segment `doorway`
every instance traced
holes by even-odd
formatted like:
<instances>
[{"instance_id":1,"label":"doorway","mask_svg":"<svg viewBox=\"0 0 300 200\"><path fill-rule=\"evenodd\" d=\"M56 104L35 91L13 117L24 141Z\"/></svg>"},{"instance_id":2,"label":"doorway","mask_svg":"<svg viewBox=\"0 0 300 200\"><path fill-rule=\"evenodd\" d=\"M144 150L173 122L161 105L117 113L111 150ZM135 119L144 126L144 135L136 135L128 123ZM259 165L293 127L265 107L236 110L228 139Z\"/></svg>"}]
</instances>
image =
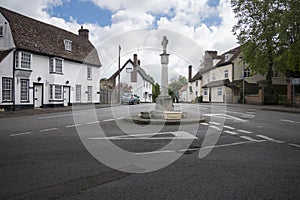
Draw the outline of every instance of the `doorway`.
<instances>
[{"instance_id":1,"label":"doorway","mask_svg":"<svg viewBox=\"0 0 300 200\"><path fill-rule=\"evenodd\" d=\"M34 84L34 108L41 108L43 104L43 84Z\"/></svg>"}]
</instances>

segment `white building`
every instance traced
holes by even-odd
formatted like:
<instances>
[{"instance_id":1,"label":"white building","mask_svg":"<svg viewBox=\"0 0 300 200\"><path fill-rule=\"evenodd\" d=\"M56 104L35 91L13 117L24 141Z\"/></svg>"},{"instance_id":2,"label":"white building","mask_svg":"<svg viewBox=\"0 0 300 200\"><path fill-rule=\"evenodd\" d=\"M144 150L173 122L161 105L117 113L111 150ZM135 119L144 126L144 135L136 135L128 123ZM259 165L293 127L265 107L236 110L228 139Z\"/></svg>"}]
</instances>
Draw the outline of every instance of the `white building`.
<instances>
[{"instance_id":1,"label":"white building","mask_svg":"<svg viewBox=\"0 0 300 200\"><path fill-rule=\"evenodd\" d=\"M0 108L10 109L33 108L38 108L60 106L67 106L76 103L99 103L99 89L100 71L101 64L97 52L95 48L88 39L89 31L83 28L79 29L79 35L74 34L59 28L33 19L0 7Z\"/></svg>"},{"instance_id":2,"label":"white building","mask_svg":"<svg viewBox=\"0 0 300 200\"><path fill-rule=\"evenodd\" d=\"M137 59L137 54L134 54L133 58L133 62L130 58L125 63L120 69L120 81L122 86L127 85L133 93L137 94L140 98L141 103L142 102L152 102L152 85L153 81L150 77L141 66L141 62ZM119 84L118 79L119 74L119 70L117 70L108 80L102 81L101 80L101 85L105 87L107 87L103 89L116 89ZM101 89L103 88L102 86Z\"/></svg>"}]
</instances>

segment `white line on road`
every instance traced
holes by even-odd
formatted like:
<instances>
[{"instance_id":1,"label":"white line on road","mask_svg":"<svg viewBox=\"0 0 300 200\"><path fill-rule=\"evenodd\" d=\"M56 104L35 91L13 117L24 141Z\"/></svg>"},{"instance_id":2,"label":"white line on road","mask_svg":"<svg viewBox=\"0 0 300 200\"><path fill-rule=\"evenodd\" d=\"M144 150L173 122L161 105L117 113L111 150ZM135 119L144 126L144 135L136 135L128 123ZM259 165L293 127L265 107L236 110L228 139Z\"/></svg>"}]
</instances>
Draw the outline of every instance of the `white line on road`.
<instances>
[{"instance_id":1,"label":"white line on road","mask_svg":"<svg viewBox=\"0 0 300 200\"><path fill-rule=\"evenodd\" d=\"M95 122L90 122L86 123L87 125L96 124L100 122L101 121L93 121Z\"/></svg>"},{"instance_id":2,"label":"white line on road","mask_svg":"<svg viewBox=\"0 0 300 200\"><path fill-rule=\"evenodd\" d=\"M185 139L183 140L197 139L197 137L187 132L183 131L178 131L174 132L170 132L154 133L136 134L126 135L103 137L93 137L88 139L95 140L162 140L169 139L167 140L178 139ZM171 134L175 136L172 137L168 136L162 136L167 134ZM151 137L154 136L158 136L161 135L161 137Z\"/></svg>"},{"instance_id":3,"label":"white line on road","mask_svg":"<svg viewBox=\"0 0 300 200\"><path fill-rule=\"evenodd\" d=\"M216 126L209 126L209 128L212 128L218 130L222 130L222 129Z\"/></svg>"},{"instance_id":4,"label":"white line on road","mask_svg":"<svg viewBox=\"0 0 300 200\"><path fill-rule=\"evenodd\" d=\"M219 125L222 123L214 122L210 122L210 124Z\"/></svg>"},{"instance_id":5,"label":"white line on road","mask_svg":"<svg viewBox=\"0 0 300 200\"><path fill-rule=\"evenodd\" d=\"M295 147L300 148L300 145L292 143L288 143L288 145Z\"/></svg>"},{"instance_id":6,"label":"white line on road","mask_svg":"<svg viewBox=\"0 0 300 200\"><path fill-rule=\"evenodd\" d=\"M235 130L235 128L230 126L225 126L227 125L223 126L224 128L232 130Z\"/></svg>"},{"instance_id":7,"label":"white line on road","mask_svg":"<svg viewBox=\"0 0 300 200\"><path fill-rule=\"evenodd\" d=\"M240 138L244 138L243 139L255 142L263 142L267 140L257 140L247 136L240 136Z\"/></svg>"},{"instance_id":8,"label":"white line on road","mask_svg":"<svg viewBox=\"0 0 300 200\"><path fill-rule=\"evenodd\" d=\"M114 119L105 119L107 120L103 120L103 122L108 122L116 120Z\"/></svg>"},{"instance_id":9,"label":"white line on road","mask_svg":"<svg viewBox=\"0 0 300 200\"><path fill-rule=\"evenodd\" d=\"M39 131L41 132L46 132L56 130L59 128L50 128L48 129L43 129Z\"/></svg>"},{"instance_id":10,"label":"white line on road","mask_svg":"<svg viewBox=\"0 0 300 200\"><path fill-rule=\"evenodd\" d=\"M248 133L249 134L253 133L253 132L245 130L240 129L236 130L243 133Z\"/></svg>"},{"instance_id":11,"label":"white line on road","mask_svg":"<svg viewBox=\"0 0 300 200\"><path fill-rule=\"evenodd\" d=\"M74 125L70 125L66 126L66 128L70 128L80 126L83 124L72 124Z\"/></svg>"},{"instance_id":12,"label":"white line on road","mask_svg":"<svg viewBox=\"0 0 300 200\"><path fill-rule=\"evenodd\" d=\"M281 119L282 122L297 123L300 123L300 122L295 121L286 119Z\"/></svg>"},{"instance_id":13,"label":"white line on road","mask_svg":"<svg viewBox=\"0 0 300 200\"><path fill-rule=\"evenodd\" d=\"M22 133L10 134L10 136L13 136L11 137L16 136L17 136L30 134L33 132L24 132Z\"/></svg>"},{"instance_id":14,"label":"white line on road","mask_svg":"<svg viewBox=\"0 0 300 200\"><path fill-rule=\"evenodd\" d=\"M261 135L256 135L256 136L267 140L272 142L279 143L287 143L285 142L280 140L276 140L267 136Z\"/></svg>"},{"instance_id":15,"label":"white line on road","mask_svg":"<svg viewBox=\"0 0 300 200\"><path fill-rule=\"evenodd\" d=\"M200 123L200 124L205 126L209 126L209 124L204 122Z\"/></svg>"},{"instance_id":16,"label":"white line on road","mask_svg":"<svg viewBox=\"0 0 300 200\"><path fill-rule=\"evenodd\" d=\"M114 119L116 120L121 120L125 118L123 117L119 117L119 118Z\"/></svg>"},{"instance_id":17,"label":"white line on road","mask_svg":"<svg viewBox=\"0 0 300 200\"><path fill-rule=\"evenodd\" d=\"M240 145L250 143L256 142L254 141L244 141L242 142L238 142L234 143L224 144L212 146L207 146L199 148L182 149L178 150L166 150L158 151L148 152L144 152L134 153L137 154L142 154L140 155L145 154L145 155L148 154L156 154L165 153L169 153L184 152L189 150L192 151L203 149L207 149L216 148L226 147ZM258 142L263 142L262 140Z\"/></svg>"},{"instance_id":18,"label":"white line on road","mask_svg":"<svg viewBox=\"0 0 300 200\"><path fill-rule=\"evenodd\" d=\"M225 131L224 132L231 135L237 135L239 134L233 131L229 131L227 130Z\"/></svg>"}]
</instances>

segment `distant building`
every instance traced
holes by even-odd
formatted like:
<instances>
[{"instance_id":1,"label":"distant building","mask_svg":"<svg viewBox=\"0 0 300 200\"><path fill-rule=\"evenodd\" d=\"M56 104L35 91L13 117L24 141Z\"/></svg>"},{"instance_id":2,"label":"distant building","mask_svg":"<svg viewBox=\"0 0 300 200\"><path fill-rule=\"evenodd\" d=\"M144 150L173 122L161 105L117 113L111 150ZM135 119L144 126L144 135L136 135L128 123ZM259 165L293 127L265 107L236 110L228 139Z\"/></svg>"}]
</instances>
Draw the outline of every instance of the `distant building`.
<instances>
[{"instance_id":1,"label":"distant building","mask_svg":"<svg viewBox=\"0 0 300 200\"><path fill-rule=\"evenodd\" d=\"M138 60L137 54L134 54L133 59L128 59L125 63L120 69L120 72L117 70L109 79L101 81L101 89L118 89L119 84L118 81L118 77L120 73L121 91L122 90L122 86L126 85L126 89L130 88L131 91L139 96L141 102L152 102L152 85L153 81L150 77L141 66L141 64L140 60Z\"/></svg>"},{"instance_id":2,"label":"distant building","mask_svg":"<svg viewBox=\"0 0 300 200\"><path fill-rule=\"evenodd\" d=\"M10 109L33 108L38 108L60 106L68 106L74 103L99 103L99 85L100 75L99 71L101 66L97 51L88 38L89 34L88 30L83 28L79 29L79 35L74 34L59 28L36 20L1 7L0 8L0 108Z\"/></svg>"},{"instance_id":3,"label":"distant building","mask_svg":"<svg viewBox=\"0 0 300 200\"><path fill-rule=\"evenodd\" d=\"M202 94L203 102L232 103L237 103L242 100L243 86L244 83L244 91L245 97L249 96L248 102L252 104L250 97L253 96L258 98L259 86L259 82L265 79L265 77L259 74L252 74L246 63L243 63L242 58L241 47L236 47L226 52L221 55L217 55L217 51L205 51L204 67L199 70L195 76L189 79L189 102ZM286 90L286 78L284 74L273 71L273 85L279 90ZM189 66L189 72L191 75L191 70ZM255 99L255 100L254 104L259 100Z\"/></svg>"}]
</instances>

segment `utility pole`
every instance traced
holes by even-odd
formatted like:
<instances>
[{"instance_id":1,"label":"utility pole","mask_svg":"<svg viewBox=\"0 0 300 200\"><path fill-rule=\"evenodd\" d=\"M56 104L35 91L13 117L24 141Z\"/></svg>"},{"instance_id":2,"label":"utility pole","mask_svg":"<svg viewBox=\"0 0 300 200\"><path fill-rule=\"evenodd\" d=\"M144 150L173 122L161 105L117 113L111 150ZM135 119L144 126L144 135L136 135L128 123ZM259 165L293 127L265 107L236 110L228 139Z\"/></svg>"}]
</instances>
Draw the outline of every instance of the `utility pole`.
<instances>
[{"instance_id":1,"label":"utility pole","mask_svg":"<svg viewBox=\"0 0 300 200\"><path fill-rule=\"evenodd\" d=\"M121 87L120 76L121 71L120 64L120 59L121 47L119 44L119 48L118 63L118 69L119 73L118 78L118 98L119 96L118 100L119 98L119 103L121 103L121 90L120 92Z\"/></svg>"}]
</instances>

